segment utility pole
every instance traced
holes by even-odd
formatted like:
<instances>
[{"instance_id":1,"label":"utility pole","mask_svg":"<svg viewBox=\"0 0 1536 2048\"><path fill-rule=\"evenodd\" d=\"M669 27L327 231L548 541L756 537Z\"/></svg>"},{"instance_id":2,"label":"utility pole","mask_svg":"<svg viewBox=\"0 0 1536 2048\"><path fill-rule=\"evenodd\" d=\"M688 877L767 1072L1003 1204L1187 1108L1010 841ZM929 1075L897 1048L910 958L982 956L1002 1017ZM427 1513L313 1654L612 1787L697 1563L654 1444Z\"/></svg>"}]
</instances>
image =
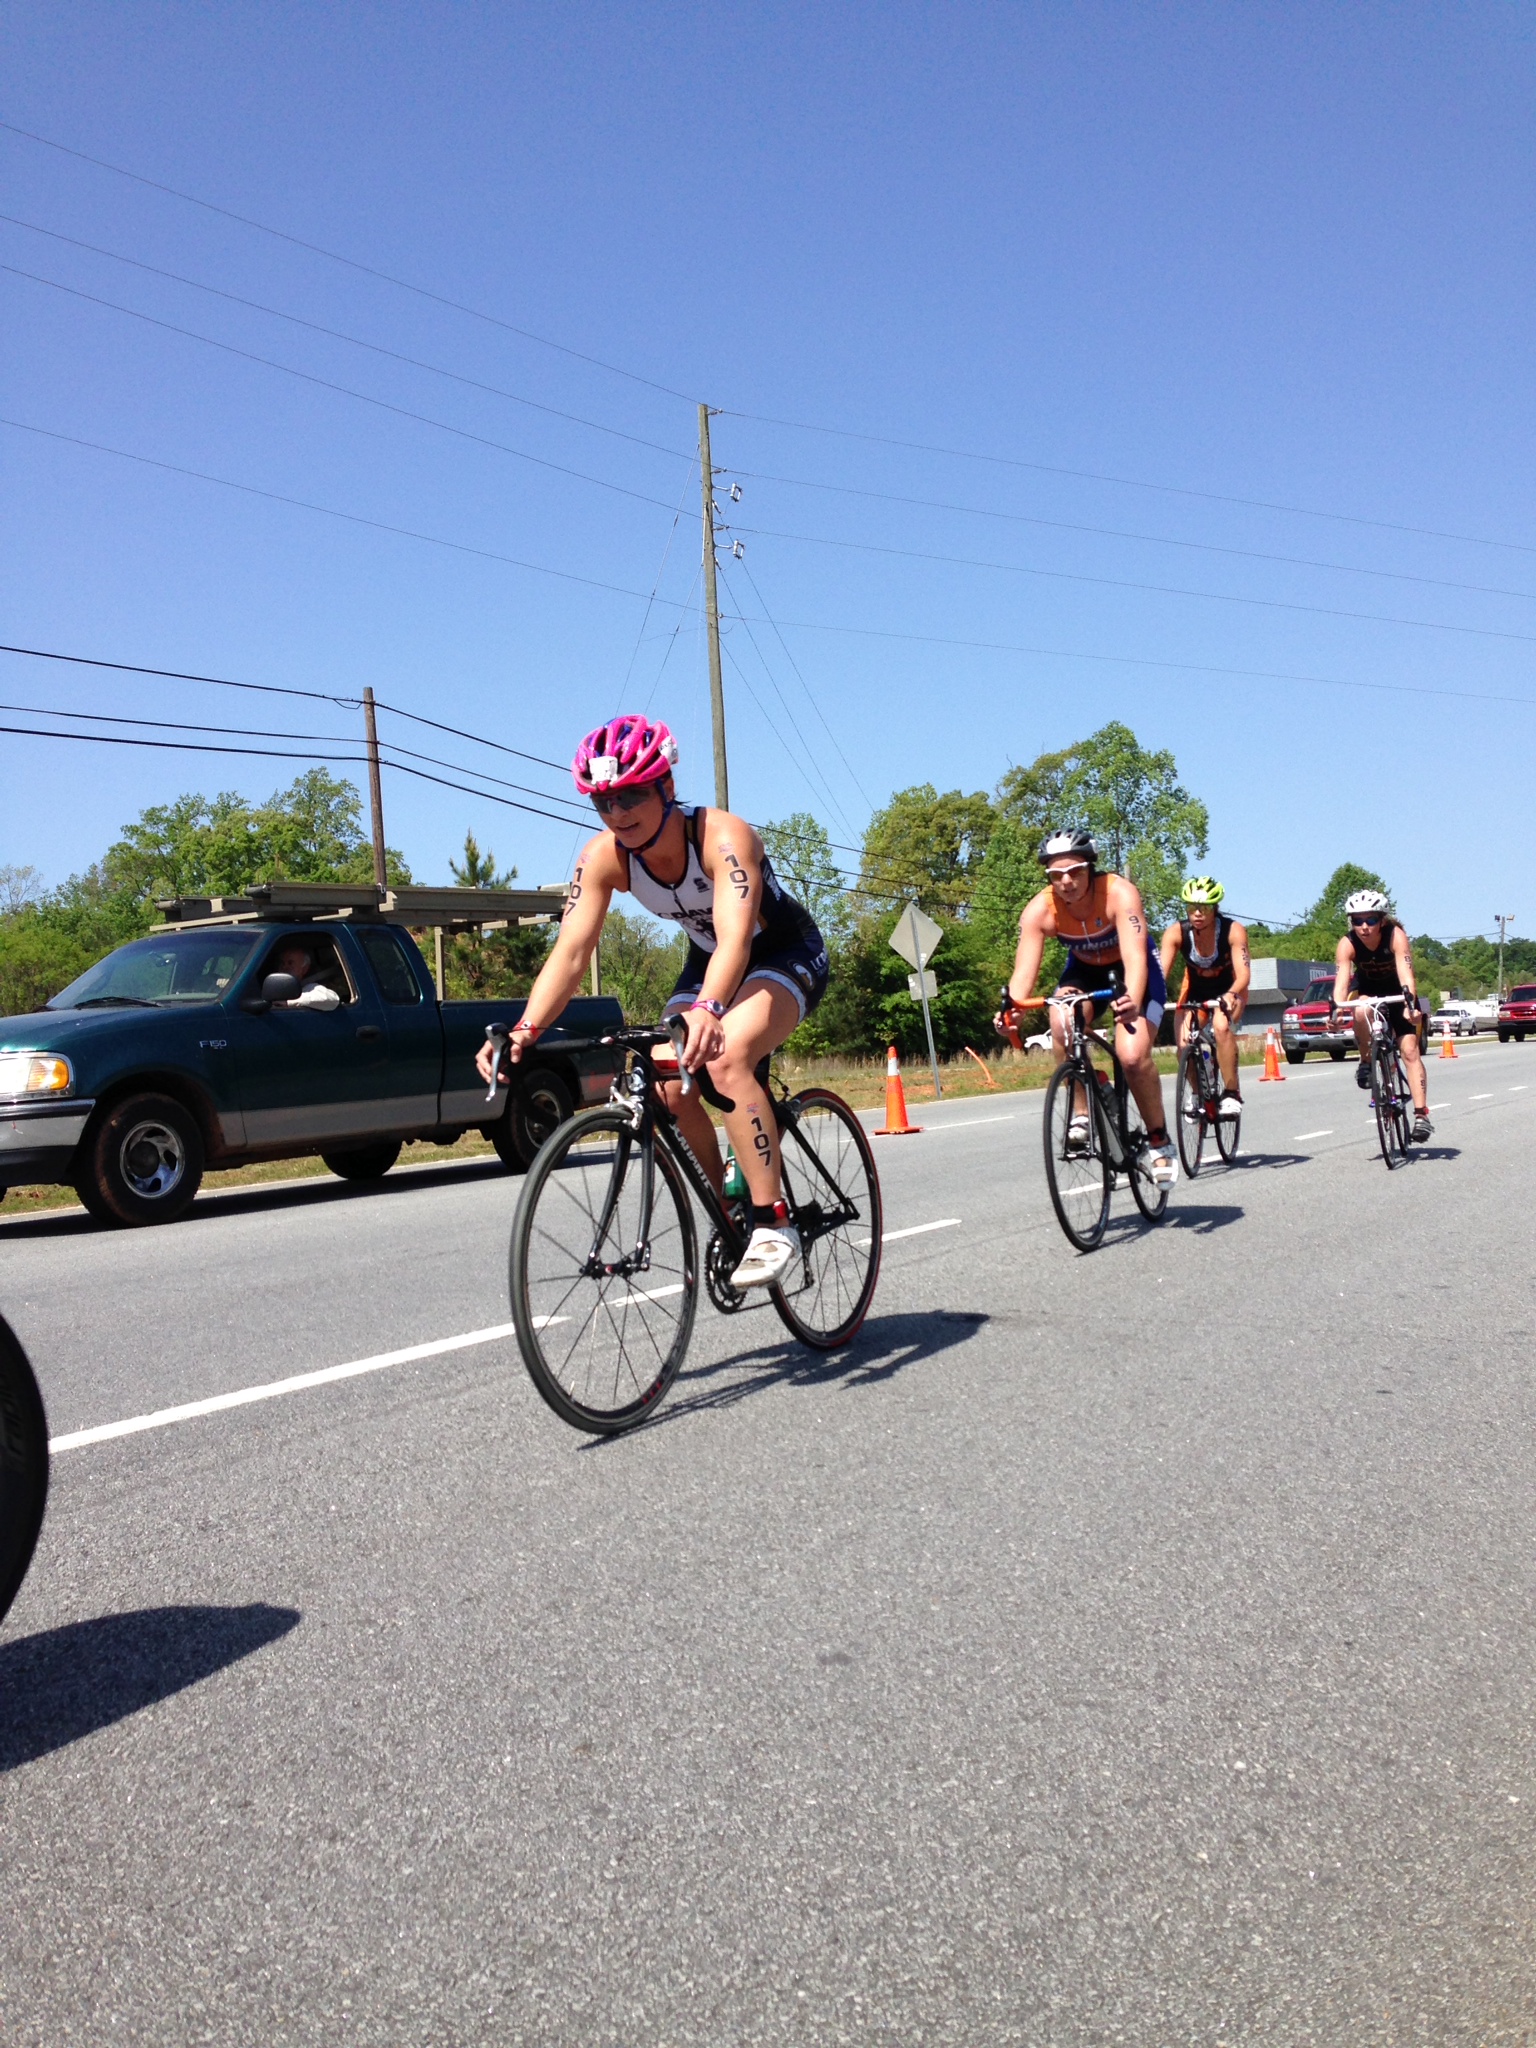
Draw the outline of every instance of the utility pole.
<instances>
[{"instance_id":1,"label":"utility pole","mask_svg":"<svg viewBox=\"0 0 1536 2048\"><path fill-rule=\"evenodd\" d=\"M1499 929L1498 978L1497 998L1501 1003L1504 998L1504 960L1506 928L1509 923L1516 921L1514 914L1498 914L1495 919Z\"/></svg>"},{"instance_id":2,"label":"utility pole","mask_svg":"<svg viewBox=\"0 0 1536 2048\"><path fill-rule=\"evenodd\" d=\"M380 761L376 724L374 693L369 685L363 692L363 702L369 775L372 842L375 884L382 890L387 886Z\"/></svg>"},{"instance_id":3,"label":"utility pole","mask_svg":"<svg viewBox=\"0 0 1536 2048\"><path fill-rule=\"evenodd\" d=\"M919 963L916 976L924 1020L936 1101L942 1099L942 1084L938 1067L927 985L927 972L923 962L923 951L920 941L917 921L918 905L915 897L909 901L908 908L910 934L913 953Z\"/></svg>"},{"instance_id":4,"label":"utility pole","mask_svg":"<svg viewBox=\"0 0 1536 2048\"><path fill-rule=\"evenodd\" d=\"M715 795L715 807L729 810L729 800L722 670L720 647L714 524L713 471L710 445L708 405L700 403L698 408L703 517L703 565L712 713Z\"/></svg>"}]
</instances>

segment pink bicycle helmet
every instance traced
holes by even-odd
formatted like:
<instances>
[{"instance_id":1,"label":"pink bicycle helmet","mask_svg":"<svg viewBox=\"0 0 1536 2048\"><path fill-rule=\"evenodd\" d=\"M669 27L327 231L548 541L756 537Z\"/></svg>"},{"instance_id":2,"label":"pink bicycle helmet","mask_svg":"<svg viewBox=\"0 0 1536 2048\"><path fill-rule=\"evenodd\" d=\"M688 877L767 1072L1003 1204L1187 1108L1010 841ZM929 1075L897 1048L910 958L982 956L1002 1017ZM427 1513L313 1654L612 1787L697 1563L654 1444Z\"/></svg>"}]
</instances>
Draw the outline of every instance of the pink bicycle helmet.
<instances>
[{"instance_id":1,"label":"pink bicycle helmet","mask_svg":"<svg viewBox=\"0 0 1536 2048\"><path fill-rule=\"evenodd\" d=\"M666 725L635 714L622 714L596 728L581 741L571 767L577 788L586 795L658 781L671 773L678 759L678 746Z\"/></svg>"}]
</instances>

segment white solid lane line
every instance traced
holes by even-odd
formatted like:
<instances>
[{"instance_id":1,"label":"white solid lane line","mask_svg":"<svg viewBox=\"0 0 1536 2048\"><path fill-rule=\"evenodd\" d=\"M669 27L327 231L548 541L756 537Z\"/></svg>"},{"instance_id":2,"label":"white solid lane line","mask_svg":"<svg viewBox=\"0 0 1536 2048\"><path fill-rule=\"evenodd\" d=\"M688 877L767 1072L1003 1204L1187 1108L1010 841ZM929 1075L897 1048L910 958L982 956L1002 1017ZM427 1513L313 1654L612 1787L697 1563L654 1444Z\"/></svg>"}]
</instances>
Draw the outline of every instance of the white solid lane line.
<instances>
[{"instance_id":1,"label":"white solid lane line","mask_svg":"<svg viewBox=\"0 0 1536 2048\"><path fill-rule=\"evenodd\" d=\"M930 1133L974 1127L1005 1121L1016 1120L1016 1112L981 1118L969 1118L951 1123L933 1124L928 1127Z\"/></svg>"},{"instance_id":2,"label":"white solid lane line","mask_svg":"<svg viewBox=\"0 0 1536 2048\"><path fill-rule=\"evenodd\" d=\"M893 1241L952 1227L958 1227L962 1219L953 1218L940 1220L882 1234L882 1243L888 1243ZM871 1238L866 1237L856 1241L859 1246L868 1246L871 1242Z\"/></svg>"},{"instance_id":3,"label":"white solid lane line","mask_svg":"<svg viewBox=\"0 0 1536 2048\"><path fill-rule=\"evenodd\" d=\"M513 1336L515 1327L509 1323L422 1344L184 1404L124 1420L78 1431L52 1439L49 1452L57 1454L285 1395Z\"/></svg>"},{"instance_id":4,"label":"white solid lane line","mask_svg":"<svg viewBox=\"0 0 1536 2048\"><path fill-rule=\"evenodd\" d=\"M1323 1129L1294 1135L1293 1142L1300 1142L1334 1134L1331 1129Z\"/></svg>"}]
</instances>

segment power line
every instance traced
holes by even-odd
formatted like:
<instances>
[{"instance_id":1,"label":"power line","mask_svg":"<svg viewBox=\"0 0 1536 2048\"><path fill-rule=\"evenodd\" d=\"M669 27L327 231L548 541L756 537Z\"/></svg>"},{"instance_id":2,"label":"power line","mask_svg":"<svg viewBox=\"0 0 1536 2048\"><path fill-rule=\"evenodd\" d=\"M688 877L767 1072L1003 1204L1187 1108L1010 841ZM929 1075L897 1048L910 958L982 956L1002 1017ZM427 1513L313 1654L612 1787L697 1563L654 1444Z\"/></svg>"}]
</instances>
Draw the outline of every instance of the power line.
<instances>
[{"instance_id":1,"label":"power line","mask_svg":"<svg viewBox=\"0 0 1536 2048\"><path fill-rule=\"evenodd\" d=\"M11 215L0 213L0 221L218 298L460 384L507 401L677 459L689 459L689 453L583 416L566 411L346 332L207 283Z\"/></svg>"},{"instance_id":2,"label":"power line","mask_svg":"<svg viewBox=\"0 0 1536 2048\"><path fill-rule=\"evenodd\" d=\"M737 529L744 534L796 543L1088 585L1301 613L1369 623L1379 623L1479 637L1490 637L1536 645L1536 635L1386 615L1365 614L1340 608L1302 604L1298 602L1221 593L970 558L878 544L744 527Z\"/></svg>"},{"instance_id":3,"label":"power line","mask_svg":"<svg viewBox=\"0 0 1536 2048\"><path fill-rule=\"evenodd\" d=\"M615 594L644 600L644 591L537 564L497 552L282 494L199 470L0 416L0 425L223 487L248 495L444 549Z\"/></svg>"},{"instance_id":4,"label":"power line","mask_svg":"<svg viewBox=\"0 0 1536 2048\"><path fill-rule=\"evenodd\" d=\"M385 283L602 370L693 405L697 399L640 374L568 346L479 309L222 206L2 120L0 129L220 216Z\"/></svg>"},{"instance_id":5,"label":"power line","mask_svg":"<svg viewBox=\"0 0 1536 2048\"><path fill-rule=\"evenodd\" d=\"M149 676L161 679L179 680L262 693L292 696L333 704L345 708L361 708L361 699L290 687L266 685L78 655L0 643L0 652L56 662Z\"/></svg>"},{"instance_id":6,"label":"power line","mask_svg":"<svg viewBox=\"0 0 1536 2048\"><path fill-rule=\"evenodd\" d=\"M663 510L670 509L665 501L523 450L273 359L10 264L0 263L0 272L14 275L59 292L278 372L321 389L332 392L525 462Z\"/></svg>"},{"instance_id":7,"label":"power line","mask_svg":"<svg viewBox=\"0 0 1536 2048\"><path fill-rule=\"evenodd\" d=\"M690 462L662 555L661 561L646 606L620 692L620 702L624 696L644 639L646 627L655 604L661 581L664 574L681 517L683 503L692 482L694 464Z\"/></svg>"},{"instance_id":8,"label":"power line","mask_svg":"<svg viewBox=\"0 0 1536 2048\"><path fill-rule=\"evenodd\" d=\"M723 417L974 462L1082 480L1288 515L1320 519L1384 531L1497 548L1528 554L1536 553L1536 546L1307 507L1207 491L953 447L734 410L718 408Z\"/></svg>"},{"instance_id":9,"label":"power line","mask_svg":"<svg viewBox=\"0 0 1536 2048\"><path fill-rule=\"evenodd\" d=\"M1185 674L1441 698L1456 701L1534 707L1536 699L1509 694L1448 689L1437 686L1381 682L1286 671L1259 671L1233 666L974 639L828 621L772 620L765 617L752 623L908 644L1161 670ZM275 492L202 471L0 416L0 425L317 514L398 537L610 593L646 600L645 590L621 586ZM686 614L691 605L657 596L656 603ZM732 612L724 618L745 622L746 615Z\"/></svg>"},{"instance_id":10,"label":"power line","mask_svg":"<svg viewBox=\"0 0 1536 2048\"><path fill-rule=\"evenodd\" d=\"M1534 554L1536 546L1274 501L1260 500L1020 458L727 408L715 408L723 416L754 423L944 457L1300 517L1316 518L1360 527ZM231 221L354 271L675 399L697 405L697 397L365 263L188 192L11 123L0 120L0 130Z\"/></svg>"},{"instance_id":11,"label":"power line","mask_svg":"<svg viewBox=\"0 0 1536 2048\"><path fill-rule=\"evenodd\" d=\"M817 698L810 688L776 622L773 618L746 561L742 558L741 565L742 571L753 590L765 618L773 631L805 694L860 795L872 811L876 807L862 785L857 774L828 722Z\"/></svg>"},{"instance_id":12,"label":"power line","mask_svg":"<svg viewBox=\"0 0 1536 2048\"><path fill-rule=\"evenodd\" d=\"M930 509L1068 533L1120 539L1248 560L1392 580L1467 593L1536 600L1536 592L1497 586L1484 586L1424 575L1286 555L1137 531L1052 519L989 508L763 472L736 469L728 472L746 481L759 481L915 508Z\"/></svg>"}]
</instances>

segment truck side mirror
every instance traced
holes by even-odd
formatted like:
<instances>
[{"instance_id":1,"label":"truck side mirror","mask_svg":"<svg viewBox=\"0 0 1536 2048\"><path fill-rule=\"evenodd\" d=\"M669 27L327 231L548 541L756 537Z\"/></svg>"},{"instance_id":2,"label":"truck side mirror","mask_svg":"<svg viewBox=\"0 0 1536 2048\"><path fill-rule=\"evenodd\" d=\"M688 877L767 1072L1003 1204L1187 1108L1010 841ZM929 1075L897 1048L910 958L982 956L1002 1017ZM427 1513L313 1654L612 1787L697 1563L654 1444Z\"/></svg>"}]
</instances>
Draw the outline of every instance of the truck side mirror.
<instances>
[{"instance_id":1,"label":"truck side mirror","mask_svg":"<svg viewBox=\"0 0 1536 2048\"><path fill-rule=\"evenodd\" d=\"M240 1009L252 1014L264 1014L275 1004L295 1000L302 992L302 986L298 978L288 973L274 972L264 976L259 995L249 995L241 999Z\"/></svg>"}]
</instances>

